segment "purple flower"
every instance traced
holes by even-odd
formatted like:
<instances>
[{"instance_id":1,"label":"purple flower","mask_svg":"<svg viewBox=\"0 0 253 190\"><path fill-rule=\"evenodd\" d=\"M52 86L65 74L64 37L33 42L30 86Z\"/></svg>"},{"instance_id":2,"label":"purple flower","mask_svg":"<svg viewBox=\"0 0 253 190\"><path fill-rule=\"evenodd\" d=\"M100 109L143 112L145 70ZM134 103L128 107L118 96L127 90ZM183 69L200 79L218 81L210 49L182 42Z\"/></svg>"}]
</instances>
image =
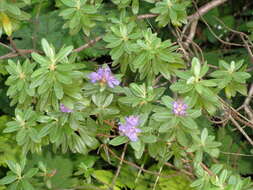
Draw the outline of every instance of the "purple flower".
<instances>
[{"instance_id":1,"label":"purple flower","mask_svg":"<svg viewBox=\"0 0 253 190\"><path fill-rule=\"evenodd\" d=\"M184 103L182 103L184 102L179 100L174 102L173 103L173 112L175 115L182 116L186 115L186 110L188 106Z\"/></svg>"},{"instance_id":2,"label":"purple flower","mask_svg":"<svg viewBox=\"0 0 253 190\"><path fill-rule=\"evenodd\" d=\"M113 76L111 71L109 67L108 66L104 68L100 68L96 71L98 72L93 72L88 76L91 82L93 83L100 82L102 84L108 83L107 84L110 88L114 88L114 86L116 86L120 84L120 82Z\"/></svg>"},{"instance_id":3,"label":"purple flower","mask_svg":"<svg viewBox=\"0 0 253 190\"><path fill-rule=\"evenodd\" d=\"M138 116L128 116L130 117L126 117L125 120L126 120L125 124L120 124L119 129L119 130L122 134L126 136L132 141L137 141L138 139L138 133L142 132L141 131L137 126L139 125L139 120Z\"/></svg>"},{"instance_id":4,"label":"purple flower","mask_svg":"<svg viewBox=\"0 0 253 190\"><path fill-rule=\"evenodd\" d=\"M74 111L66 107L65 106L64 104L60 104L60 108L61 112L68 113L70 113Z\"/></svg>"}]
</instances>

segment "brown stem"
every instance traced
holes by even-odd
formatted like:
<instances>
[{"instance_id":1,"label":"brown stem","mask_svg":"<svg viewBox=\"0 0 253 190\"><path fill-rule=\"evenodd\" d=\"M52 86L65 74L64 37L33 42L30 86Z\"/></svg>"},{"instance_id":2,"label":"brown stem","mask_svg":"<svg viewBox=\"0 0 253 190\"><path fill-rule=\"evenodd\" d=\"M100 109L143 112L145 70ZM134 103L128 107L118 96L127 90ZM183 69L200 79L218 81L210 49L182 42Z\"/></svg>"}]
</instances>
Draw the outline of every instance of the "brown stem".
<instances>
[{"instance_id":1,"label":"brown stem","mask_svg":"<svg viewBox=\"0 0 253 190\"><path fill-rule=\"evenodd\" d=\"M110 188L112 190L114 189L114 186L118 176L119 176L120 172L122 166L126 151L128 145L127 142L124 146L120 159L120 163L119 164L115 175L112 181Z\"/></svg>"},{"instance_id":2,"label":"brown stem","mask_svg":"<svg viewBox=\"0 0 253 190\"><path fill-rule=\"evenodd\" d=\"M146 173L158 176L165 178L170 178L174 176L178 176L179 174L164 175L160 174L159 173L144 169L144 168L139 166L132 162L122 159L122 162L127 164L140 170ZM105 145L103 146L106 146L108 150L116 159L121 160L121 158L114 153L110 148Z\"/></svg>"},{"instance_id":3,"label":"brown stem","mask_svg":"<svg viewBox=\"0 0 253 190\"><path fill-rule=\"evenodd\" d=\"M90 47L96 43L97 42L101 40L102 38L102 36L99 36L94 39L83 45L78 48L75 49L71 52L79 52L85 49Z\"/></svg>"},{"instance_id":4,"label":"brown stem","mask_svg":"<svg viewBox=\"0 0 253 190\"><path fill-rule=\"evenodd\" d=\"M224 3L229 0L214 0L206 4L198 9L196 5L195 5L197 10L196 13L193 14L189 16L188 17L189 22L191 22L191 26L190 31L185 44L187 48L189 45L193 40L195 36L198 23L198 20L209 11L214 8Z\"/></svg>"},{"instance_id":5,"label":"brown stem","mask_svg":"<svg viewBox=\"0 0 253 190\"><path fill-rule=\"evenodd\" d=\"M197 12L189 16L188 15L188 20L192 21L193 20L197 20L202 16L206 14L207 12L216 7L226 2L227 1L229 0L214 0L204 5L197 10Z\"/></svg>"},{"instance_id":6,"label":"brown stem","mask_svg":"<svg viewBox=\"0 0 253 190\"><path fill-rule=\"evenodd\" d=\"M145 14L141 15L138 15L137 18L139 19L143 19L156 17L159 15L157 14Z\"/></svg>"},{"instance_id":7,"label":"brown stem","mask_svg":"<svg viewBox=\"0 0 253 190\"><path fill-rule=\"evenodd\" d=\"M230 118L230 119L232 122L243 135L248 141L253 147L253 141L252 140L247 134L244 130L236 121L231 115Z\"/></svg>"}]
</instances>

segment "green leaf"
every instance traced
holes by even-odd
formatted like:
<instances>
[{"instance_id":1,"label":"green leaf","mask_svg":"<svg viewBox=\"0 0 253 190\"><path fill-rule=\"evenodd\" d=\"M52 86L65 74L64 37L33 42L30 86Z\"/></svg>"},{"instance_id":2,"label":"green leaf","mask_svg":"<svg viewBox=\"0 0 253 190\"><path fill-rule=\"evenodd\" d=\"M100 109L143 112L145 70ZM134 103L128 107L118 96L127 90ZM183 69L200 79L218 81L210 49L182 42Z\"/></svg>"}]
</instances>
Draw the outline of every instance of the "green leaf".
<instances>
[{"instance_id":1,"label":"green leaf","mask_svg":"<svg viewBox=\"0 0 253 190\"><path fill-rule=\"evenodd\" d=\"M70 0L61 0L61 2L67 6L72 7L76 7L76 1Z\"/></svg>"},{"instance_id":2,"label":"green leaf","mask_svg":"<svg viewBox=\"0 0 253 190\"><path fill-rule=\"evenodd\" d=\"M107 107L112 103L113 99L113 94L110 94L105 100L103 106L103 107Z\"/></svg>"},{"instance_id":3,"label":"green leaf","mask_svg":"<svg viewBox=\"0 0 253 190\"><path fill-rule=\"evenodd\" d=\"M33 186L26 180L21 180L21 184L23 188L23 189L28 190L34 190Z\"/></svg>"},{"instance_id":4,"label":"green leaf","mask_svg":"<svg viewBox=\"0 0 253 190\"><path fill-rule=\"evenodd\" d=\"M178 120L176 117L172 117L171 119L164 123L160 126L159 131L161 133L167 132L174 127L176 127L179 121Z\"/></svg>"},{"instance_id":5,"label":"green leaf","mask_svg":"<svg viewBox=\"0 0 253 190\"><path fill-rule=\"evenodd\" d=\"M228 173L229 172L225 169L224 169L221 174L219 178L221 183L223 183L221 184L225 183Z\"/></svg>"},{"instance_id":6,"label":"green leaf","mask_svg":"<svg viewBox=\"0 0 253 190\"><path fill-rule=\"evenodd\" d=\"M62 85L58 82L55 82L54 85L54 91L57 98L57 99L61 100L59 99L62 99L64 94Z\"/></svg>"},{"instance_id":7,"label":"green leaf","mask_svg":"<svg viewBox=\"0 0 253 190\"><path fill-rule=\"evenodd\" d=\"M40 131L38 135L39 138L41 138L49 134L52 127L51 125L47 125L43 127Z\"/></svg>"},{"instance_id":8,"label":"green leaf","mask_svg":"<svg viewBox=\"0 0 253 190\"><path fill-rule=\"evenodd\" d=\"M38 170L38 168L31 168L28 172L24 174L24 178L31 178L35 175L37 174Z\"/></svg>"},{"instance_id":9,"label":"green leaf","mask_svg":"<svg viewBox=\"0 0 253 190\"><path fill-rule=\"evenodd\" d=\"M9 184L15 181L18 177L17 175L8 175L4 177L5 178L0 179L0 185L4 185Z\"/></svg>"},{"instance_id":10,"label":"green leaf","mask_svg":"<svg viewBox=\"0 0 253 190\"><path fill-rule=\"evenodd\" d=\"M203 185L205 181L204 178L200 178L196 180L189 186L193 187L202 186L202 183Z\"/></svg>"},{"instance_id":11,"label":"green leaf","mask_svg":"<svg viewBox=\"0 0 253 190\"><path fill-rule=\"evenodd\" d=\"M195 56L192 60L192 64L194 75L197 77L201 76L200 75L201 66L199 61Z\"/></svg>"},{"instance_id":12,"label":"green leaf","mask_svg":"<svg viewBox=\"0 0 253 190\"><path fill-rule=\"evenodd\" d=\"M128 142L128 138L125 136L118 136L114 138L109 142L110 145L117 146L125 143Z\"/></svg>"},{"instance_id":13,"label":"green leaf","mask_svg":"<svg viewBox=\"0 0 253 190\"><path fill-rule=\"evenodd\" d=\"M188 117L182 117L184 118L180 118L180 121L183 125L184 126L187 128L192 129L197 129L198 127L196 123L192 118Z\"/></svg>"},{"instance_id":14,"label":"green leaf","mask_svg":"<svg viewBox=\"0 0 253 190\"><path fill-rule=\"evenodd\" d=\"M223 165L221 164L215 164L213 165L212 165L211 169L214 174L218 174L221 170L223 167Z\"/></svg>"},{"instance_id":15,"label":"green leaf","mask_svg":"<svg viewBox=\"0 0 253 190\"><path fill-rule=\"evenodd\" d=\"M205 127L201 134L201 141L204 145L205 143L205 142L208 136L208 132L206 128Z\"/></svg>"},{"instance_id":16,"label":"green leaf","mask_svg":"<svg viewBox=\"0 0 253 190\"><path fill-rule=\"evenodd\" d=\"M21 175L21 169L18 163L16 163L11 160L7 160L6 162L10 170L14 173L18 175Z\"/></svg>"},{"instance_id":17,"label":"green leaf","mask_svg":"<svg viewBox=\"0 0 253 190\"><path fill-rule=\"evenodd\" d=\"M45 53L51 60L54 59L54 51L53 50L46 39L43 38L41 41L42 46L43 50Z\"/></svg>"},{"instance_id":18,"label":"green leaf","mask_svg":"<svg viewBox=\"0 0 253 190\"><path fill-rule=\"evenodd\" d=\"M171 109L172 107L172 103L175 101L169 96L163 96L161 99L163 104L168 108Z\"/></svg>"},{"instance_id":19,"label":"green leaf","mask_svg":"<svg viewBox=\"0 0 253 190\"><path fill-rule=\"evenodd\" d=\"M23 145L25 142L27 134L27 130L26 129L23 129L19 130L16 136L16 139L19 145Z\"/></svg>"},{"instance_id":20,"label":"green leaf","mask_svg":"<svg viewBox=\"0 0 253 190\"><path fill-rule=\"evenodd\" d=\"M14 15L18 15L17 16L21 15L21 13L20 9L16 6L12 4L7 4L5 5L8 11Z\"/></svg>"},{"instance_id":21,"label":"green leaf","mask_svg":"<svg viewBox=\"0 0 253 190\"><path fill-rule=\"evenodd\" d=\"M137 14L139 10L139 0L132 0L132 10L134 14Z\"/></svg>"},{"instance_id":22,"label":"green leaf","mask_svg":"<svg viewBox=\"0 0 253 190\"><path fill-rule=\"evenodd\" d=\"M152 135L147 135L149 136L144 135L146 136L141 136L141 140L145 143L155 143L157 140L156 136Z\"/></svg>"},{"instance_id":23,"label":"green leaf","mask_svg":"<svg viewBox=\"0 0 253 190\"><path fill-rule=\"evenodd\" d=\"M138 55L134 60L132 64L136 67L140 67L139 66L144 64L145 62L145 60L147 57L148 56L147 53L142 53Z\"/></svg>"},{"instance_id":24,"label":"green leaf","mask_svg":"<svg viewBox=\"0 0 253 190\"><path fill-rule=\"evenodd\" d=\"M65 48L62 48L56 56L55 58L56 62L60 61L66 57L72 52L73 48L73 46L69 46Z\"/></svg>"},{"instance_id":25,"label":"green leaf","mask_svg":"<svg viewBox=\"0 0 253 190\"><path fill-rule=\"evenodd\" d=\"M3 133L10 133L16 131L20 129L20 126L16 123L18 122L12 121L7 123L7 127L3 130Z\"/></svg>"},{"instance_id":26,"label":"green leaf","mask_svg":"<svg viewBox=\"0 0 253 190\"><path fill-rule=\"evenodd\" d=\"M131 141L130 144L133 149L138 152L141 148L142 146L142 144L140 140L136 141Z\"/></svg>"},{"instance_id":27,"label":"green leaf","mask_svg":"<svg viewBox=\"0 0 253 190\"><path fill-rule=\"evenodd\" d=\"M2 24L6 34L9 36L11 36L13 31L12 23L9 17L5 13L1 12L0 15L2 18Z\"/></svg>"},{"instance_id":28,"label":"green leaf","mask_svg":"<svg viewBox=\"0 0 253 190\"><path fill-rule=\"evenodd\" d=\"M130 87L135 96L145 98L146 92L145 86L143 85L138 85L134 83L132 83L131 82Z\"/></svg>"},{"instance_id":29,"label":"green leaf","mask_svg":"<svg viewBox=\"0 0 253 190\"><path fill-rule=\"evenodd\" d=\"M31 54L31 55L34 60L38 63L42 65L48 65L50 63L49 60L38 54L34 52ZM36 75L37 75L39 74L34 74L35 76L32 76L32 78L36 76Z\"/></svg>"}]
</instances>

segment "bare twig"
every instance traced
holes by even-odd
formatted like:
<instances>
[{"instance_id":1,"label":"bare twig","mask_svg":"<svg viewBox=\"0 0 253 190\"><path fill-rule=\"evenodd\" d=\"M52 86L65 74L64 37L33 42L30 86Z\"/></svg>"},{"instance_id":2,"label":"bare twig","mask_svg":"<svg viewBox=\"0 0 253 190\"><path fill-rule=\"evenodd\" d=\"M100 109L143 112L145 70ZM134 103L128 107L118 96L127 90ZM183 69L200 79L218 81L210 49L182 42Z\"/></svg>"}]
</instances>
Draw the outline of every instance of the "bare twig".
<instances>
[{"instance_id":1,"label":"bare twig","mask_svg":"<svg viewBox=\"0 0 253 190\"><path fill-rule=\"evenodd\" d=\"M159 15L157 14L145 14L141 15L138 15L137 18L139 19L143 19L156 17Z\"/></svg>"},{"instance_id":2,"label":"bare twig","mask_svg":"<svg viewBox=\"0 0 253 190\"><path fill-rule=\"evenodd\" d=\"M11 42L13 47L13 48L16 52L9 53L2 56L0 56L0 60L3 59L7 59L16 57L20 55L24 55L23 56L26 54L29 54L33 52L40 52L33 49L18 49L13 42ZM85 49L90 47L102 39L102 36L100 36L96 38L83 45L78 48L75 49L71 52L79 52Z\"/></svg>"},{"instance_id":3,"label":"bare twig","mask_svg":"<svg viewBox=\"0 0 253 190\"><path fill-rule=\"evenodd\" d=\"M1 42L0 41L0 45L8 49L13 52L15 52L15 50L9 46Z\"/></svg>"},{"instance_id":4,"label":"bare twig","mask_svg":"<svg viewBox=\"0 0 253 190\"><path fill-rule=\"evenodd\" d=\"M121 156L119 165L118 166L116 173L112 181L110 188L112 190L114 189L114 186L118 176L119 176L120 172L122 166L126 151L128 145L127 142L124 146Z\"/></svg>"},{"instance_id":5,"label":"bare twig","mask_svg":"<svg viewBox=\"0 0 253 190\"><path fill-rule=\"evenodd\" d=\"M244 136L253 147L253 141L252 140L243 129L231 115L230 118L230 119L232 122L237 128Z\"/></svg>"},{"instance_id":6,"label":"bare twig","mask_svg":"<svg viewBox=\"0 0 253 190\"><path fill-rule=\"evenodd\" d=\"M188 16L189 23L190 22L191 22L191 26L189 34L186 40L185 46L186 44L187 48L189 45L193 40L195 36L198 23L198 20L209 11L214 8L226 2L228 0L214 0L206 4L198 9L196 5L195 4L197 12L192 15ZM184 29L185 32L188 26Z\"/></svg>"},{"instance_id":7,"label":"bare twig","mask_svg":"<svg viewBox=\"0 0 253 190\"><path fill-rule=\"evenodd\" d=\"M253 157L253 155L251 154L245 154L230 152L226 152L220 151L220 153L228 155L240 156L245 157Z\"/></svg>"},{"instance_id":8,"label":"bare twig","mask_svg":"<svg viewBox=\"0 0 253 190\"><path fill-rule=\"evenodd\" d=\"M122 159L122 162L127 164L140 170L143 172L154 175L159 176L165 178L170 178L174 176L178 176L179 174L164 175L160 174L159 173L144 169L144 168L139 166L132 162ZM106 146L108 150L116 159L121 160L121 158L114 153L107 145L103 145Z\"/></svg>"},{"instance_id":9,"label":"bare twig","mask_svg":"<svg viewBox=\"0 0 253 190\"><path fill-rule=\"evenodd\" d=\"M198 20L194 20L193 22L192 20L190 31L185 43L185 44L188 48L189 45L193 40L195 36L198 23Z\"/></svg>"},{"instance_id":10,"label":"bare twig","mask_svg":"<svg viewBox=\"0 0 253 190\"><path fill-rule=\"evenodd\" d=\"M19 50L16 45L11 36L8 38L12 47L15 51L15 52L19 54L20 56L27 57L26 54L21 51L20 52L20 48Z\"/></svg>"},{"instance_id":11,"label":"bare twig","mask_svg":"<svg viewBox=\"0 0 253 190\"><path fill-rule=\"evenodd\" d=\"M253 92L253 82L250 87L248 95L243 104L245 112L246 112L252 122L253 122L253 114L249 106L250 102L252 98Z\"/></svg>"},{"instance_id":12,"label":"bare twig","mask_svg":"<svg viewBox=\"0 0 253 190\"><path fill-rule=\"evenodd\" d=\"M100 37L97 37L93 40L89 41L89 42L83 45L78 48L75 49L71 52L79 52L85 49L90 47L96 43L97 42L101 40L102 38L102 36L98 36Z\"/></svg>"},{"instance_id":13,"label":"bare twig","mask_svg":"<svg viewBox=\"0 0 253 190\"><path fill-rule=\"evenodd\" d=\"M165 165L172 168L176 170L178 170L183 173L191 177L191 178L195 178L194 177L193 173L190 172L184 169L179 169L177 168L172 164L168 162L165 162Z\"/></svg>"},{"instance_id":14,"label":"bare twig","mask_svg":"<svg viewBox=\"0 0 253 190\"><path fill-rule=\"evenodd\" d=\"M2 56L0 56L0 60L3 59L7 59L16 57L20 55L19 53L13 52L14 53L9 53ZM19 52L22 52L22 54L29 54L33 52L38 52L36 50L30 49L19 49Z\"/></svg>"},{"instance_id":15,"label":"bare twig","mask_svg":"<svg viewBox=\"0 0 253 190\"><path fill-rule=\"evenodd\" d=\"M253 121L250 120L241 114L235 109L232 107L222 99L223 98L218 97L220 102L221 102L224 107L225 105L225 108L229 110L228 111L229 116L235 117L234 118L242 123L247 126L251 127L253 130Z\"/></svg>"},{"instance_id":16,"label":"bare twig","mask_svg":"<svg viewBox=\"0 0 253 190\"><path fill-rule=\"evenodd\" d=\"M249 36L243 32L235 30L227 26L223 21L216 17L215 17L217 21L219 21L226 29L235 34L239 35L244 44L244 46L246 49L250 57L251 62L253 63L253 54L251 49L253 46L253 44L249 38Z\"/></svg>"},{"instance_id":17,"label":"bare twig","mask_svg":"<svg viewBox=\"0 0 253 190\"><path fill-rule=\"evenodd\" d=\"M154 190L156 189L156 186L159 180L160 176L157 176L154 184L153 189ZM161 166L159 170L159 174L162 172L163 166Z\"/></svg>"},{"instance_id":18,"label":"bare twig","mask_svg":"<svg viewBox=\"0 0 253 190\"><path fill-rule=\"evenodd\" d=\"M229 0L214 0L204 5L197 10L197 12L192 15L188 16L188 20L192 21L193 20L197 20L202 16L206 14L207 12L216 7L226 2L227 1Z\"/></svg>"}]
</instances>

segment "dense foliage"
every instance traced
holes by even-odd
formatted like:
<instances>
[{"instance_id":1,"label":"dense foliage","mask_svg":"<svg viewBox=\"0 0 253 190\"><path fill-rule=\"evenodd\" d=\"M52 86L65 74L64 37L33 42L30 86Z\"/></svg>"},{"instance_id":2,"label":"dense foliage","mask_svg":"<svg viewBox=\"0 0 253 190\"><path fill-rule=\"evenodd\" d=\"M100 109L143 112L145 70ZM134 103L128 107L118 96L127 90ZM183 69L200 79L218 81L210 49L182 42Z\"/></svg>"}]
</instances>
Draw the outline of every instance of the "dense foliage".
<instances>
[{"instance_id":1,"label":"dense foliage","mask_svg":"<svg viewBox=\"0 0 253 190\"><path fill-rule=\"evenodd\" d=\"M251 0L122 0L0 0L0 152L0 190L77 190L124 190L253 190L253 113L251 100L253 93L252 73L253 55L253 4Z\"/></svg>"}]
</instances>

